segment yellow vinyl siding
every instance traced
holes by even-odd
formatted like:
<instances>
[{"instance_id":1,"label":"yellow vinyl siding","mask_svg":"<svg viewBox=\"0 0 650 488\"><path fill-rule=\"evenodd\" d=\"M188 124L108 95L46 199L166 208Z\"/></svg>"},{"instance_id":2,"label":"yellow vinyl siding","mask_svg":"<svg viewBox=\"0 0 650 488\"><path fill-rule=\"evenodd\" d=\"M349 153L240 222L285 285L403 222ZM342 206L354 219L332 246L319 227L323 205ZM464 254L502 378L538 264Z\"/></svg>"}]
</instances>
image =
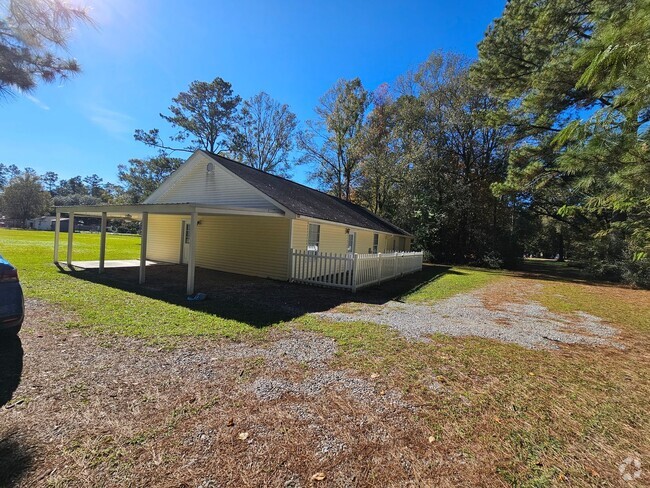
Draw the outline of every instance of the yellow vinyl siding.
<instances>
[{"instance_id":1,"label":"yellow vinyl siding","mask_svg":"<svg viewBox=\"0 0 650 488\"><path fill-rule=\"evenodd\" d=\"M320 225L320 235L319 250L322 252L343 254L347 252L348 236L345 232L346 227L342 225L334 225L321 222L312 222ZM293 219L293 231L292 248L299 250L306 250L307 246L309 220L305 219ZM372 252L374 231L350 228L350 232L356 232L356 253L363 254ZM400 237L378 232L379 236L378 252L383 253L395 250L400 251ZM406 250L410 249L410 238L406 237L405 242ZM393 247L393 240L395 240L395 247Z\"/></svg>"},{"instance_id":2,"label":"yellow vinyl siding","mask_svg":"<svg viewBox=\"0 0 650 488\"><path fill-rule=\"evenodd\" d=\"M320 240L319 251L322 252L343 254L347 252L347 242L348 236L345 232L345 228L344 227L320 224Z\"/></svg>"},{"instance_id":3,"label":"yellow vinyl siding","mask_svg":"<svg viewBox=\"0 0 650 488\"><path fill-rule=\"evenodd\" d=\"M325 224L318 222L310 222L321 226L320 227L319 251L322 252L343 254L347 252L347 242L348 236L345 232L345 227ZM297 220L293 220L293 237L292 248L303 251L307 249L308 233L309 221L301 219Z\"/></svg>"},{"instance_id":4,"label":"yellow vinyl siding","mask_svg":"<svg viewBox=\"0 0 650 488\"><path fill-rule=\"evenodd\" d=\"M209 216L200 215L197 236L197 250L196 265L200 267L241 274L284 280L288 279L288 257L290 225L293 224L291 248L306 251L309 221L302 219L291 220L277 217L230 215ZM189 216L149 214L147 259L176 263L180 263L182 220L189 221ZM320 225L320 252L343 254L347 252L348 235L344 226L314 222ZM349 230L357 234L356 253L367 253L372 247L374 231L353 229ZM400 238L387 234L379 233L379 252L389 252L393 250L393 238L398 251ZM407 237L404 240L406 251L410 249L411 239Z\"/></svg>"},{"instance_id":5,"label":"yellow vinyl siding","mask_svg":"<svg viewBox=\"0 0 650 488\"><path fill-rule=\"evenodd\" d=\"M308 222L304 220L293 219L292 222L293 229L292 230L292 239L291 248L298 250L306 250L307 243L308 237Z\"/></svg>"},{"instance_id":6,"label":"yellow vinyl siding","mask_svg":"<svg viewBox=\"0 0 650 488\"><path fill-rule=\"evenodd\" d=\"M212 269L241 274L285 280L288 279L289 219L283 218L248 216L200 216L197 237L197 266Z\"/></svg>"},{"instance_id":7,"label":"yellow vinyl siding","mask_svg":"<svg viewBox=\"0 0 650 488\"><path fill-rule=\"evenodd\" d=\"M190 218L177 215L166 215L150 214L148 220L147 259L175 263L180 263L181 243L181 220Z\"/></svg>"},{"instance_id":8,"label":"yellow vinyl siding","mask_svg":"<svg viewBox=\"0 0 650 488\"><path fill-rule=\"evenodd\" d=\"M356 244L356 253L363 254L368 253L372 251L373 243L373 237L374 233L369 231L361 230L357 231ZM381 247L381 237L379 242Z\"/></svg>"}]
</instances>

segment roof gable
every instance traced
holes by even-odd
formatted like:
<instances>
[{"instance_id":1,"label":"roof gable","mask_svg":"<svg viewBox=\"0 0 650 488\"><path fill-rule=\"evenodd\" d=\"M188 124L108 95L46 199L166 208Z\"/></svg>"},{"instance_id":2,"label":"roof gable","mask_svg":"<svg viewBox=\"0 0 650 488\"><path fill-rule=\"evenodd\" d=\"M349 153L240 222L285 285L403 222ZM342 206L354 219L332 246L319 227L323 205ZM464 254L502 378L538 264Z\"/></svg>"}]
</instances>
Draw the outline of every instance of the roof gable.
<instances>
[{"instance_id":1,"label":"roof gable","mask_svg":"<svg viewBox=\"0 0 650 488\"><path fill-rule=\"evenodd\" d=\"M161 186L143 202L147 204L190 203L197 203L238 207L263 210L275 210L279 207L273 203L271 199L249 184L219 164L215 163L207 154L201 151L197 151L176 171L165 180Z\"/></svg>"}]
</instances>

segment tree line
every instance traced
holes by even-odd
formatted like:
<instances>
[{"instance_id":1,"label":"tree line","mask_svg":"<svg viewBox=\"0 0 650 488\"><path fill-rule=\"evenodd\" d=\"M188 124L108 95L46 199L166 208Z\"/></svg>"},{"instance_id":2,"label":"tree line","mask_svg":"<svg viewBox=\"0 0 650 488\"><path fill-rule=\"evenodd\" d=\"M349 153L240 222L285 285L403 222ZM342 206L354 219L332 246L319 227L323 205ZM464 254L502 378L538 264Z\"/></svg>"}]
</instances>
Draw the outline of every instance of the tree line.
<instances>
[{"instance_id":1,"label":"tree line","mask_svg":"<svg viewBox=\"0 0 650 488\"><path fill-rule=\"evenodd\" d=\"M435 52L424 62L392 82L370 89L358 78L337 80L318 101L312 118L300 124L290 108L263 92L246 100L235 94L230 83L218 77L209 82L195 81L160 115L163 129L136 129L134 138L157 152L151 157L131 160L118 166L119 183L115 186L92 177L58 181L49 173L38 178L31 171L7 179L31 179L43 184L52 200L89 198L120 203L140 202L185 161L181 154L201 149L236 159L260 170L289 178L296 165L305 165L313 182L323 191L365 207L415 234L415 244L435 261L490 266L515 266L523 254L568 259L600 277L650 286L650 268L650 0L510 0L501 16L487 28L476 61L453 53ZM6 182L4 205L12 183Z\"/></svg>"}]
</instances>

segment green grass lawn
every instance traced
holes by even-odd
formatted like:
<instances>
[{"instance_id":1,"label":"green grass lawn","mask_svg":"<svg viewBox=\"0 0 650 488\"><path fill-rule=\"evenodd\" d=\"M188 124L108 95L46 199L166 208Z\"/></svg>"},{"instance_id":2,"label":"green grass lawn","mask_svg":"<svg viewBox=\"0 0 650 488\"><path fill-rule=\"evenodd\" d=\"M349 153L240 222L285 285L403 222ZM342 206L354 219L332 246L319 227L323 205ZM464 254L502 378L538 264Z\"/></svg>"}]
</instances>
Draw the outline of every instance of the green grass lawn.
<instances>
[{"instance_id":1,"label":"green grass lawn","mask_svg":"<svg viewBox=\"0 0 650 488\"><path fill-rule=\"evenodd\" d=\"M465 267L453 267L451 268L445 268L441 274L425 286L403 297L403 301L423 303L430 303L453 296L460 293L466 293L502 279L504 275L503 272Z\"/></svg>"}]
</instances>

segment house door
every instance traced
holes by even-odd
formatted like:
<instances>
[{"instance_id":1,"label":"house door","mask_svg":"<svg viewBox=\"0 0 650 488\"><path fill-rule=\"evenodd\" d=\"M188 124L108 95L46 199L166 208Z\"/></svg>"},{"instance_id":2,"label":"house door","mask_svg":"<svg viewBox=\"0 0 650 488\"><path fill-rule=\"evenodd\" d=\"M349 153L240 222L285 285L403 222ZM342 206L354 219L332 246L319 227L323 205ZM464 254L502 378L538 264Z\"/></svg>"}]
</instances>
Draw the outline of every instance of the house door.
<instances>
[{"instance_id":1,"label":"house door","mask_svg":"<svg viewBox=\"0 0 650 488\"><path fill-rule=\"evenodd\" d=\"M348 235L347 253L350 254L354 254L356 249L356 233L351 231Z\"/></svg>"},{"instance_id":2,"label":"house door","mask_svg":"<svg viewBox=\"0 0 650 488\"><path fill-rule=\"evenodd\" d=\"M185 264L189 261L190 235L190 222L186 221L182 221L181 250L181 264Z\"/></svg>"}]
</instances>

